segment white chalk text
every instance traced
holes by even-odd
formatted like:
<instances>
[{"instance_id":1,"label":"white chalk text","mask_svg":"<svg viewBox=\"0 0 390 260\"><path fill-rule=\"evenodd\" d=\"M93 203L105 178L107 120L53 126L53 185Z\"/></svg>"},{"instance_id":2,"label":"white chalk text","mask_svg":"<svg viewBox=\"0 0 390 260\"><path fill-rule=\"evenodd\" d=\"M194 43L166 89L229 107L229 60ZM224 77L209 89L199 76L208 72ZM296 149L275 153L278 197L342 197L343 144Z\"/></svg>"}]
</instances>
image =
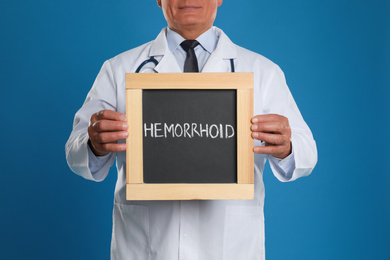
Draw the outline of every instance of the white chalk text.
<instances>
[{"instance_id":1,"label":"white chalk text","mask_svg":"<svg viewBox=\"0 0 390 260\"><path fill-rule=\"evenodd\" d=\"M144 123L144 137L159 138L197 138L195 137L204 138L210 138L214 139L216 138L227 139L235 137L235 130L233 126L228 124L211 124L185 123L181 124L177 123L176 124L158 123Z\"/></svg>"}]
</instances>

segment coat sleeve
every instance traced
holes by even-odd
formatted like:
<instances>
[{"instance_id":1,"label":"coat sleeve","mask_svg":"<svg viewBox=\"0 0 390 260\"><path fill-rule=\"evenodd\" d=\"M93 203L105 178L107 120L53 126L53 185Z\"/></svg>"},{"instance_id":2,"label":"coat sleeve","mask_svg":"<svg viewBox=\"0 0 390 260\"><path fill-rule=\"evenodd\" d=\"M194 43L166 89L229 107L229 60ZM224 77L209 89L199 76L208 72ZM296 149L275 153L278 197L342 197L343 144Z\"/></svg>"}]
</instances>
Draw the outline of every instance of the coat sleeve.
<instances>
[{"instance_id":1,"label":"coat sleeve","mask_svg":"<svg viewBox=\"0 0 390 260\"><path fill-rule=\"evenodd\" d=\"M87 179L95 181L100 181L104 180L108 173L109 169L115 160L116 154L112 153L108 156L100 158L97 157L89 150L88 143L89 136L87 131L90 121L91 115L101 110L105 110L107 109L116 111L116 84L114 79L109 61L106 61L103 65L83 105L75 115L72 132L66 144L65 149L67 162L71 170L75 173ZM94 171L90 171L92 167Z\"/></svg>"},{"instance_id":2,"label":"coat sleeve","mask_svg":"<svg viewBox=\"0 0 390 260\"><path fill-rule=\"evenodd\" d=\"M309 175L314 168L317 162L317 148L311 131L302 116L286 83L284 74L280 68L276 65L275 65L265 85L262 102L264 114L277 114L285 116L288 118L292 132L292 136L291 138L295 167L291 175L287 177L273 161L269 159L271 168L275 176L282 182L292 181L298 178Z\"/></svg>"}]
</instances>

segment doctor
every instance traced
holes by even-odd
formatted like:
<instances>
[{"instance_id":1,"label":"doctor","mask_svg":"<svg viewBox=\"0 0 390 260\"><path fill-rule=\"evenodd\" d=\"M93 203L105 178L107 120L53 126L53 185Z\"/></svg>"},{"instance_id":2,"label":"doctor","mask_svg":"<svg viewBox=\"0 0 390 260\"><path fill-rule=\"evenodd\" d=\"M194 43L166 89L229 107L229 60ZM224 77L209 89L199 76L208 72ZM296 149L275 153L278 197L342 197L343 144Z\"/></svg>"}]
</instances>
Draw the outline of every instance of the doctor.
<instances>
[{"instance_id":1,"label":"doctor","mask_svg":"<svg viewBox=\"0 0 390 260\"><path fill-rule=\"evenodd\" d=\"M264 189L262 178L265 161L269 160L274 175L282 182L291 181L310 174L317 161L316 145L310 130L304 121L287 86L283 73L278 66L262 56L235 45L220 29L213 26L218 7L222 4L222 0L157 0L168 23L155 40L121 54L104 63L82 107L75 115L73 130L66 146L66 157L71 170L87 179L95 181L103 181L115 159L118 172L114 198L112 243L111 248L111 259L147 259L160 260L185 259L210 260L265 259L264 240L264 219L263 215ZM255 115L252 119L252 135L255 140L255 199L247 201L127 201L125 197L126 174L125 141L128 135L125 111L125 73L135 72L140 65L153 57L156 62L149 62L140 68L141 73L157 73L182 72L186 62L187 54L181 46L182 40L196 40L200 43L194 48L197 60L199 72L254 72L254 104Z\"/></svg>"}]
</instances>

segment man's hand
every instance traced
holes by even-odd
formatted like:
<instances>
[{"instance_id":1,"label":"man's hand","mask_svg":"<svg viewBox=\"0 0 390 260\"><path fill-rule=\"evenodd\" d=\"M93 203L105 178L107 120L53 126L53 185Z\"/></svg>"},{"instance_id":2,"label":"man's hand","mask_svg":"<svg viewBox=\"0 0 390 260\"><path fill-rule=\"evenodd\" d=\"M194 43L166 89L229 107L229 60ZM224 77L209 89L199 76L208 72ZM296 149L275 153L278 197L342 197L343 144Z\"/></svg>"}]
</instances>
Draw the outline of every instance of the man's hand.
<instances>
[{"instance_id":1,"label":"man's hand","mask_svg":"<svg viewBox=\"0 0 390 260\"><path fill-rule=\"evenodd\" d=\"M270 154L277 158L283 159L287 157L291 152L292 148L291 143L291 131L288 119L283 116L275 114L270 114L266 115L258 115L252 118L252 128L251 126L252 133L252 137L255 139L260 140L265 142L265 146L255 146L253 150L255 153L266 154Z\"/></svg>"},{"instance_id":2,"label":"man's hand","mask_svg":"<svg viewBox=\"0 0 390 260\"><path fill-rule=\"evenodd\" d=\"M88 132L90 141L89 143L90 147L94 154L98 156L102 156L106 155L111 152L118 152L126 150L126 144L121 143L117 143L118 140L124 139L128 137L128 133L127 130L128 128L126 116L124 114L109 110L103 110L92 115L90 121L90 125L88 128Z\"/></svg>"}]
</instances>

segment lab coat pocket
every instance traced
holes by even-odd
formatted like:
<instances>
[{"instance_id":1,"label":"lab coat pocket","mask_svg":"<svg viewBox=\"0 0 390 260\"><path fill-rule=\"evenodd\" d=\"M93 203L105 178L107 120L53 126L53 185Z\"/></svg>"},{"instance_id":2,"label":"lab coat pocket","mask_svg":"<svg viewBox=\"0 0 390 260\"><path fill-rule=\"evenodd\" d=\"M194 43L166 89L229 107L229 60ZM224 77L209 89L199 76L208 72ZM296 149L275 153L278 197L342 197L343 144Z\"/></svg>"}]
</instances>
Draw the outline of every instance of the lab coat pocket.
<instances>
[{"instance_id":1,"label":"lab coat pocket","mask_svg":"<svg viewBox=\"0 0 390 260\"><path fill-rule=\"evenodd\" d=\"M254 206L228 206L226 210L225 219L224 248L224 260L235 260L239 259L252 260L263 260L265 256L264 249L264 224L263 215L260 207Z\"/></svg>"},{"instance_id":2,"label":"lab coat pocket","mask_svg":"<svg viewBox=\"0 0 390 260\"><path fill-rule=\"evenodd\" d=\"M114 203L114 211L113 215L114 221L112 241L112 259L116 259L121 260L125 259L140 260L150 259L150 237L149 212L147 206L133 205L129 205Z\"/></svg>"}]
</instances>

